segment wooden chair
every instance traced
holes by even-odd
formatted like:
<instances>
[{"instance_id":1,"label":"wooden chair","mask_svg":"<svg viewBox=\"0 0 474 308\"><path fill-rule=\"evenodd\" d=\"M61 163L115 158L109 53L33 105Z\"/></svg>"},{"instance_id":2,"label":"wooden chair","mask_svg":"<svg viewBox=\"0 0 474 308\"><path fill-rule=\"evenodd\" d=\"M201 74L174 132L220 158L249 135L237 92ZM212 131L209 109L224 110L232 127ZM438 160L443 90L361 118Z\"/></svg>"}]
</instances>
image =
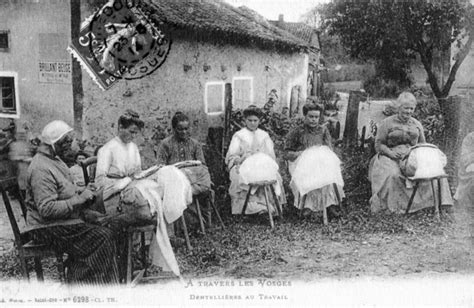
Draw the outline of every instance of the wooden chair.
<instances>
[{"instance_id":1,"label":"wooden chair","mask_svg":"<svg viewBox=\"0 0 474 308\"><path fill-rule=\"evenodd\" d=\"M338 205L342 213L343 211L343 210L341 198L336 183L333 183L332 186L333 189L337 199ZM300 210L299 215L301 219L304 207L304 206L306 199L306 195L304 195L300 200L299 207L300 205ZM325 207L323 207L323 223L324 225L328 225L328 221L327 208Z\"/></svg>"},{"instance_id":2,"label":"wooden chair","mask_svg":"<svg viewBox=\"0 0 474 308\"><path fill-rule=\"evenodd\" d=\"M94 183L95 179L96 172L97 156L93 156L86 159L81 162L80 163L81 168L82 168L85 186L86 186L90 183ZM98 208L94 208L94 210L96 210L101 213L105 214L106 212L103 200L103 197L100 193L100 195L96 197L100 199L96 202L93 204Z\"/></svg>"},{"instance_id":3,"label":"wooden chair","mask_svg":"<svg viewBox=\"0 0 474 308\"><path fill-rule=\"evenodd\" d=\"M423 179L418 179L414 180L415 184L414 185L413 191L410 197L405 213L405 215L408 215L411 208L412 204L420 183L422 182L429 181L431 185L433 196L433 204L435 216L438 219L440 219L441 194L441 180L442 178L446 178L449 176L445 175L441 175L441 176ZM436 183L437 183L438 189L436 193L435 184ZM404 178L406 177L401 176Z\"/></svg>"},{"instance_id":4,"label":"wooden chair","mask_svg":"<svg viewBox=\"0 0 474 308\"><path fill-rule=\"evenodd\" d=\"M96 175L95 168L97 163L97 159L96 155L91 157L87 158L80 163L81 168L82 168L85 185L87 186L89 183L94 182L95 178L95 173Z\"/></svg>"},{"instance_id":5,"label":"wooden chair","mask_svg":"<svg viewBox=\"0 0 474 308\"><path fill-rule=\"evenodd\" d=\"M276 205L276 209L279 216L283 218L283 211L282 207L277 198L273 185L277 183L274 179L273 181L265 181L259 182L249 183L249 187L248 192L246 196L241 215L245 215L245 212L247 208L252 189L256 188L257 189L263 189L265 197L266 206L268 211L270 224L272 229L274 229L274 223L270 205L268 198L267 190L270 190L274 201Z\"/></svg>"},{"instance_id":6,"label":"wooden chair","mask_svg":"<svg viewBox=\"0 0 474 308\"><path fill-rule=\"evenodd\" d=\"M47 244L41 243L31 240L26 232L21 232L18 226L13 209L12 208L8 192L15 193L21 207L22 214L26 224L26 213L27 211L25 203L19 191L18 183L16 178L10 178L0 181L0 189L14 236L15 244L20 261L21 269L23 277L29 281L29 272L27 264L27 258L33 258L35 263L35 269L37 278L41 283L44 279L41 261L44 258L55 257L58 262L58 270L62 281L65 281L63 257L63 252L52 250Z\"/></svg>"}]
</instances>

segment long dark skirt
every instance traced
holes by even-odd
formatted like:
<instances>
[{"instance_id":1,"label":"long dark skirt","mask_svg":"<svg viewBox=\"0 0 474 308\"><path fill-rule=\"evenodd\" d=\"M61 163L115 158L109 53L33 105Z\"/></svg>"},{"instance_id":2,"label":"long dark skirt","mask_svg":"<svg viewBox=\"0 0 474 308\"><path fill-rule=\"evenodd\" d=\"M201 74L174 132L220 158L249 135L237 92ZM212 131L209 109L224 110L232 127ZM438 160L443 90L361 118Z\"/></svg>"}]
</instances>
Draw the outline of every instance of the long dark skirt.
<instances>
[{"instance_id":1,"label":"long dark skirt","mask_svg":"<svg viewBox=\"0 0 474 308\"><path fill-rule=\"evenodd\" d=\"M119 282L119 276L116 258L116 242L114 232L109 228L88 224L77 224L71 225L55 226L31 231L33 238L37 240L48 244L54 249L67 253L69 257L66 263L67 269L66 279L68 283L89 284L113 284Z\"/></svg>"}]
</instances>

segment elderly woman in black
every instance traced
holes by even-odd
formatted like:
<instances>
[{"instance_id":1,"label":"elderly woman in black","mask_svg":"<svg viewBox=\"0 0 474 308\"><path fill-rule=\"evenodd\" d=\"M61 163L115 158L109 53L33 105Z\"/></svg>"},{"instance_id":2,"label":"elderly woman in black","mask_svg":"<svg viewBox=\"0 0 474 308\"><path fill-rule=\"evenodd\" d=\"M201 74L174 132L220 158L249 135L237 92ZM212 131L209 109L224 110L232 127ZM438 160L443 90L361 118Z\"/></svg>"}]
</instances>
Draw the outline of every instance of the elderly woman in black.
<instances>
[{"instance_id":1,"label":"elderly woman in black","mask_svg":"<svg viewBox=\"0 0 474 308\"><path fill-rule=\"evenodd\" d=\"M116 249L114 232L108 228L87 223L83 219L85 211L89 215L96 213L88 209L89 205L95 196L93 187L80 188L74 184L69 169L63 160L66 153L70 150L73 139L71 135L73 129L63 121L52 121L42 130L42 142L28 169L27 176L26 198L27 208L27 229L34 238L49 245L53 249L67 253L69 257L67 264L67 281L73 283L118 283L118 272L116 260Z\"/></svg>"}]
</instances>

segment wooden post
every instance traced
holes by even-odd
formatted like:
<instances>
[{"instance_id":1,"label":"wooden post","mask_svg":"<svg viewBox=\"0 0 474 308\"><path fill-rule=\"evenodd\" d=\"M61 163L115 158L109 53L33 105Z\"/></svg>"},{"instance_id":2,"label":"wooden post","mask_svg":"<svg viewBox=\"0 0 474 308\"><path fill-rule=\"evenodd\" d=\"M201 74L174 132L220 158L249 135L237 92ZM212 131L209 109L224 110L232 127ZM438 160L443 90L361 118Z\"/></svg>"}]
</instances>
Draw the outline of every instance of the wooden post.
<instances>
[{"instance_id":1,"label":"wooden post","mask_svg":"<svg viewBox=\"0 0 474 308\"><path fill-rule=\"evenodd\" d=\"M349 145L357 144L358 138L358 121L359 107L361 96L359 91L350 91L347 110L345 126L343 137L344 144Z\"/></svg>"},{"instance_id":2,"label":"wooden post","mask_svg":"<svg viewBox=\"0 0 474 308\"><path fill-rule=\"evenodd\" d=\"M366 127L367 126L363 126L361 134L360 143L360 148L363 149L364 149L365 143Z\"/></svg>"},{"instance_id":3,"label":"wooden post","mask_svg":"<svg viewBox=\"0 0 474 308\"><path fill-rule=\"evenodd\" d=\"M224 125L224 131L222 145L222 154L225 154L226 151L231 138L230 125L232 110L233 106L232 105L232 84L230 83L226 83L225 86L225 93L224 100L225 104Z\"/></svg>"},{"instance_id":4,"label":"wooden post","mask_svg":"<svg viewBox=\"0 0 474 308\"><path fill-rule=\"evenodd\" d=\"M82 138L82 129L83 107L83 99L84 95L82 81L82 72L81 67L79 63L75 58L71 56L72 60L72 84L73 104L74 129ZM81 23L81 0L70 0L70 7L71 29L71 40L76 40L79 36L80 29Z\"/></svg>"},{"instance_id":5,"label":"wooden post","mask_svg":"<svg viewBox=\"0 0 474 308\"><path fill-rule=\"evenodd\" d=\"M315 96L320 97L318 89L319 83L318 73L316 68L312 70L312 81L311 96Z\"/></svg>"},{"instance_id":6,"label":"wooden post","mask_svg":"<svg viewBox=\"0 0 474 308\"><path fill-rule=\"evenodd\" d=\"M290 117L292 117L299 112L299 101L301 88L297 85L296 85L292 87L291 93L289 113L290 113Z\"/></svg>"}]
</instances>

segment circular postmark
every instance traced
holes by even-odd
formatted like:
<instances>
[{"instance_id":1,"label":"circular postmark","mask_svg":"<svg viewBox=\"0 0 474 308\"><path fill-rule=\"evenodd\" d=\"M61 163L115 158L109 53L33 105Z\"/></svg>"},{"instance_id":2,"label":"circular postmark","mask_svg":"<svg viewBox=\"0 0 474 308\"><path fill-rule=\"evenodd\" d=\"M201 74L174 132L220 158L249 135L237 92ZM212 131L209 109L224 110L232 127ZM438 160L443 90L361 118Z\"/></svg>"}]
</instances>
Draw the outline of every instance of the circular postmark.
<instances>
[{"instance_id":1,"label":"circular postmark","mask_svg":"<svg viewBox=\"0 0 474 308\"><path fill-rule=\"evenodd\" d=\"M171 46L171 39L170 32L164 22L151 21L142 9L142 4L140 0L110 0L103 7L94 14L89 25L90 38L89 43L89 50L94 60L102 69L101 74L107 74L116 79L139 79L152 73L162 65L166 59Z\"/></svg>"}]
</instances>

